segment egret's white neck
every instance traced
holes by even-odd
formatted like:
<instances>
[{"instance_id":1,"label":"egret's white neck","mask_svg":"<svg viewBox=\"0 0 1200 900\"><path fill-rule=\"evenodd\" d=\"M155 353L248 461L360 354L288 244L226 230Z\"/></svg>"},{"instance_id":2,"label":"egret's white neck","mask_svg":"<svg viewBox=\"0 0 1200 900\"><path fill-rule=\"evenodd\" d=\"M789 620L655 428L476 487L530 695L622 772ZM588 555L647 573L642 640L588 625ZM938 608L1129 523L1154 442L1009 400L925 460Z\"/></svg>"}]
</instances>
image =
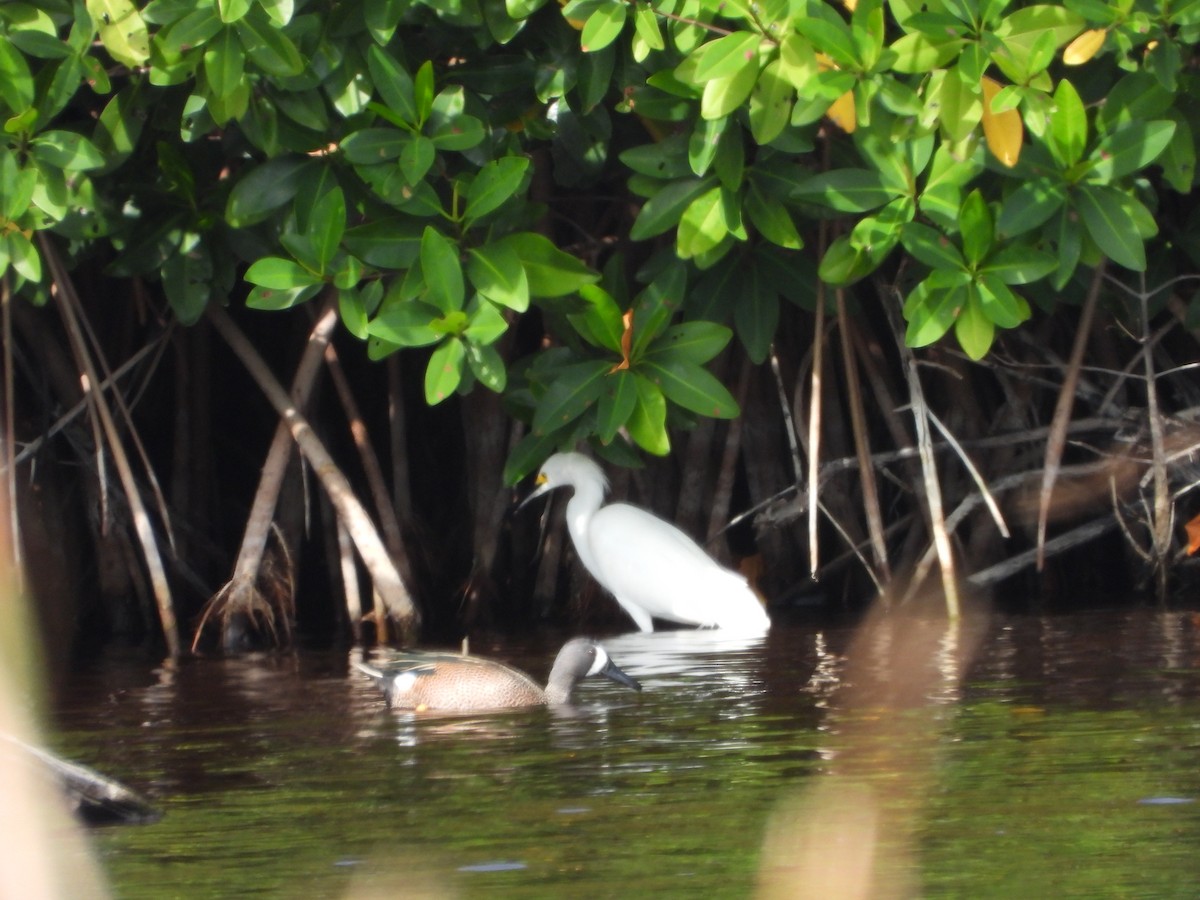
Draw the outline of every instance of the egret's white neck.
<instances>
[{"instance_id":1,"label":"egret's white neck","mask_svg":"<svg viewBox=\"0 0 1200 900\"><path fill-rule=\"evenodd\" d=\"M604 484L592 482L593 483L574 484L574 493L567 505L566 516L569 531L574 545L585 567L594 575L596 574L588 542L588 526L593 515L601 507L604 497Z\"/></svg>"}]
</instances>

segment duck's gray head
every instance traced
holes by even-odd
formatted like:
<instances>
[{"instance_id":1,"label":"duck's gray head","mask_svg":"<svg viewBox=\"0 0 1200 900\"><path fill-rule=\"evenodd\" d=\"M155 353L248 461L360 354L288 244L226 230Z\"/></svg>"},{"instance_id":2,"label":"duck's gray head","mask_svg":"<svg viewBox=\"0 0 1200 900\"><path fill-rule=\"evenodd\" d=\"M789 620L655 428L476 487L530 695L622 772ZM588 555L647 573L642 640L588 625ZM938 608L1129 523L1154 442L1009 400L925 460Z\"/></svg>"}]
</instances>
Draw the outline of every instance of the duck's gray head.
<instances>
[{"instance_id":1,"label":"duck's gray head","mask_svg":"<svg viewBox=\"0 0 1200 900\"><path fill-rule=\"evenodd\" d=\"M602 646L592 639L577 638L568 642L560 651L552 668L546 690L550 703L569 703L575 685L582 679L596 675L601 675L640 692L641 685L617 666Z\"/></svg>"}]
</instances>

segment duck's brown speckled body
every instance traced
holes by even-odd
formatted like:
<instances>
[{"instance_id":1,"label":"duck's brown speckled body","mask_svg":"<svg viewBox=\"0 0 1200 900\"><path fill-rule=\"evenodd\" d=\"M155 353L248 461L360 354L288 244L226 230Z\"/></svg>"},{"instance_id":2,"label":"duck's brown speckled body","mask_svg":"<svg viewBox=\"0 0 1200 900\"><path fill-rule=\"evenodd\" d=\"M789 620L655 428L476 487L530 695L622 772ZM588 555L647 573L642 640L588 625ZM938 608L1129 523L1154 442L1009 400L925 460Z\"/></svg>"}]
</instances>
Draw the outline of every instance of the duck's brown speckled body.
<instances>
[{"instance_id":1,"label":"duck's brown speckled body","mask_svg":"<svg viewBox=\"0 0 1200 900\"><path fill-rule=\"evenodd\" d=\"M521 671L498 661L471 656L440 653L411 653L403 655L385 670L355 662L357 668L372 678L383 691L389 706L406 709L466 711L569 704L578 681L593 675L601 675L640 691L640 685L612 662L604 648L591 639L574 639L566 644L558 654L545 689Z\"/></svg>"}]
</instances>

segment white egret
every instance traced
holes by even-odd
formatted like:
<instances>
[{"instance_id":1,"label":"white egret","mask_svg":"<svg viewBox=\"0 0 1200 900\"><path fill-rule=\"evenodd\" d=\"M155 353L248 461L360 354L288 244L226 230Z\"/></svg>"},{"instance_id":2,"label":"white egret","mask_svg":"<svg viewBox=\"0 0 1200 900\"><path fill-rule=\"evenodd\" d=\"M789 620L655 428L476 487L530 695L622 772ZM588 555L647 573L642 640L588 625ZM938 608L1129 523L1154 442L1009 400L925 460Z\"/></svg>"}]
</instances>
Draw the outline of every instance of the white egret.
<instances>
[{"instance_id":1,"label":"white egret","mask_svg":"<svg viewBox=\"0 0 1200 900\"><path fill-rule=\"evenodd\" d=\"M565 510L572 542L585 568L607 589L643 632L653 631L653 618L692 625L761 633L769 629L770 621L761 603L741 575L720 565L678 527L638 507L620 502L602 505L609 484L601 468L586 456L574 452L553 454L543 465L537 477L537 486L521 505L556 488L571 487L575 491Z\"/></svg>"}]
</instances>

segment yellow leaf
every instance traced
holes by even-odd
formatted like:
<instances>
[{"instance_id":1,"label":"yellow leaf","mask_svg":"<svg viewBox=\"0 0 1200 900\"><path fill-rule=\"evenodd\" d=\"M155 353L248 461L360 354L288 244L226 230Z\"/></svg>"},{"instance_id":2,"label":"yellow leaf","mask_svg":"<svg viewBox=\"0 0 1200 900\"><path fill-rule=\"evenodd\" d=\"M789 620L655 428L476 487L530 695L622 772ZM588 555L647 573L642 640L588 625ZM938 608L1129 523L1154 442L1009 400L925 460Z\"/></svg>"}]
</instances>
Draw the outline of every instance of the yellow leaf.
<instances>
[{"instance_id":1,"label":"yellow leaf","mask_svg":"<svg viewBox=\"0 0 1200 900\"><path fill-rule=\"evenodd\" d=\"M1187 553L1191 555L1195 554L1200 548L1200 514L1184 524L1188 539Z\"/></svg>"},{"instance_id":2,"label":"yellow leaf","mask_svg":"<svg viewBox=\"0 0 1200 900\"><path fill-rule=\"evenodd\" d=\"M830 106L825 115L847 133L853 133L856 128L856 119L855 100L853 91L847 91Z\"/></svg>"},{"instance_id":3,"label":"yellow leaf","mask_svg":"<svg viewBox=\"0 0 1200 900\"><path fill-rule=\"evenodd\" d=\"M1091 29L1080 34L1063 51L1063 63L1067 65L1080 65L1091 59L1101 49L1107 34L1107 29Z\"/></svg>"},{"instance_id":4,"label":"yellow leaf","mask_svg":"<svg viewBox=\"0 0 1200 900\"><path fill-rule=\"evenodd\" d=\"M630 368L630 358L633 335L633 310L627 310L622 317L624 327L622 336L620 341L622 350L622 361L611 368L608 374L611 374L621 370L626 370Z\"/></svg>"},{"instance_id":5,"label":"yellow leaf","mask_svg":"<svg viewBox=\"0 0 1200 900\"><path fill-rule=\"evenodd\" d=\"M984 134L988 148L999 161L1008 167L1015 166L1019 158L1023 139L1023 125L1019 112L1015 109L1009 109L999 113L992 112L992 102L1001 89L1001 85L987 76L982 78L983 102L982 122Z\"/></svg>"}]
</instances>

